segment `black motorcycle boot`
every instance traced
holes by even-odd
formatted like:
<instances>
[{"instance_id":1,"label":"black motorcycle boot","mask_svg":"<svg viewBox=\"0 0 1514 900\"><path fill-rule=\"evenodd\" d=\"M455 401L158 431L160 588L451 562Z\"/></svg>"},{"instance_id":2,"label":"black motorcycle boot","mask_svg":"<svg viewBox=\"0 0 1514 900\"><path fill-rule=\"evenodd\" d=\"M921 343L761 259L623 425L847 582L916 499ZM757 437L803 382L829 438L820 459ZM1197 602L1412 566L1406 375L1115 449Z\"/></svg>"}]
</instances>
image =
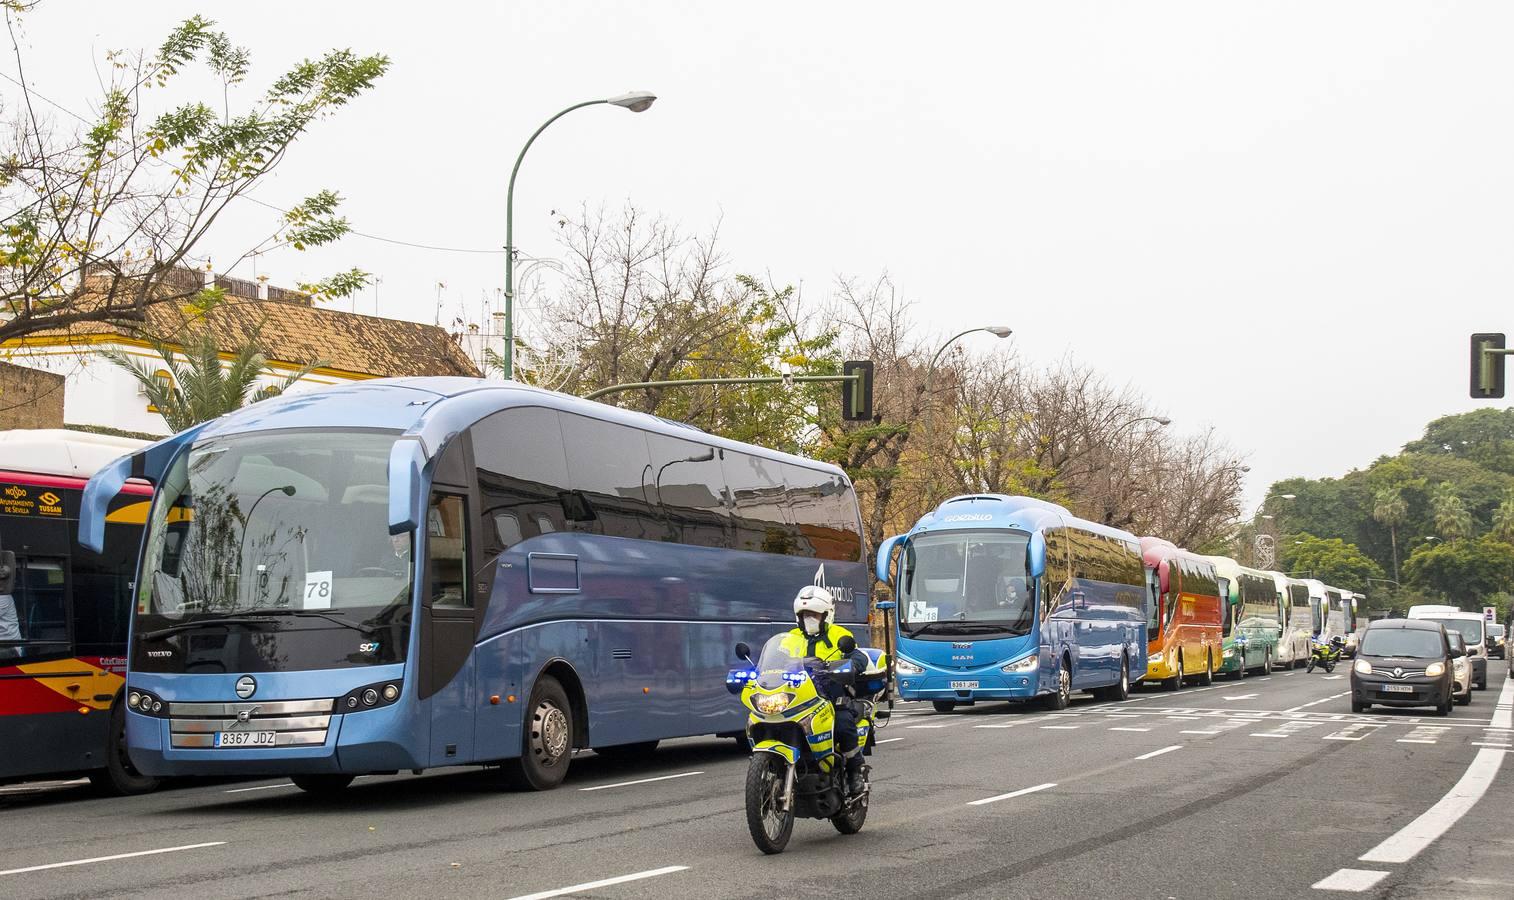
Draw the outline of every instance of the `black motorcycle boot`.
<instances>
[{"instance_id":1,"label":"black motorcycle boot","mask_svg":"<svg viewBox=\"0 0 1514 900\"><path fill-rule=\"evenodd\" d=\"M866 790L867 782L864 771L864 766L860 754L852 759L848 760L846 772L848 796L855 797L860 795Z\"/></svg>"}]
</instances>

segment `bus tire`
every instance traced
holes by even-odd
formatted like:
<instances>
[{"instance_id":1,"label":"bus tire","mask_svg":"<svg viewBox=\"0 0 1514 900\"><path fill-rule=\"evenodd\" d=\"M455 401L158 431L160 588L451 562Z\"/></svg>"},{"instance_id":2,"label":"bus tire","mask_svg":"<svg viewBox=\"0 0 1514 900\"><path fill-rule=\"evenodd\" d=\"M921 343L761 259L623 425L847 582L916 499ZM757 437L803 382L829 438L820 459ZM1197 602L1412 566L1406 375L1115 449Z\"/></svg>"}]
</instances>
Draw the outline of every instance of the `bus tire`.
<instances>
[{"instance_id":1,"label":"bus tire","mask_svg":"<svg viewBox=\"0 0 1514 900\"><path fill-rule=\"evenodd\" d=\"M1269 648L1264 651L1264 658L1263 665L1261 672L1264 676L1272 674L1272 650Z\"/></svg>"},{"instance_id":2,"label":"bus tire","mask_svg":"<svg viewBox=\"0 0 1514 900\"><path fill-rule=\"evenodd\" d=\"M1128 700L1130 694L1129 665L1128 657L1122 655L1120 678L1115 684L1105 689L1103 699L1113 702L1123 702Z\"/></svg>"},{"instance_id":3,"label":"bus tire","mask_svg":"<svg viewBox=\"0 0 1514 900\"><path fill-rule=\"evenodd\" d=\"M1070 660L1063 656L1055 676L1057 681L1054 691L1046 700L1046 708L1052 711L1059 711L1067 709L1070 705L1071 691Z\"/></svg>"},{"instance_id":4,"label":"bus tire","mask_svg":"<svg viewBox=\"0 0 1514 900\"><path fill-rule=\"evenodd\" d=\"M1200 682L1200 686L1210 686L1214 683L1213 660L1211 649L1206 648L1205 653L1206 665L1204 674Z\"/></svg>"},{"instance_id":5,"label":"bus tire","mask_svg":"<svg viewBox=\"0 0 1514 900\"><path fill-rule=\"evenodd\" d=\"M1184 663L1180 652L1176 662L1176 671L1174 675L1162 683L1163 690L1170 692L1180 691L1183 686Z\"/></svg>"},{"instance_id":6,"label":"bus tire","mask_svg":"<svg viewBox=\"0 0 1514 900\"><path fill-rule=\"evenodd\" d=\"M89 775L91 783L98 792L111 796L127 796L148 793L158 788L161 782L158 778L140 774L130 761L126 744L124 704L118 696L110 712L109 736L105 752L106 764L103 768L92 771Z\"/></svg>"},{"instance_id":7,"label":"bus tire","mask_svg":"<svg viewBox=\"0 0 1514 900\"><path fill-rule=\"evenodd\" d=\"M540 791L554 789L565 779L570 764L574 742L574 712L567 694L559 682L551 675L541 675L533 688L528 702L522 738L521 756L504 764L504 774L507 782L516 788Z\"/></svg>"},{"instance_id":8,"label":"bus tire","mask_svg":"<svg viewBox=\"0 0 1514 900\"><path fill-rule=\"evenodd\" d=\"M356 776L345 774L305 774L291 776L291 781L304 792L318 796L333 796L341 793L351 784Z\"/></svg>"},{"instance_id":9,"label":"bus tire","mask_svg":"<svg viewBox=\"0 0 1514 900\"><path fill-rule=\"evenodd\" d=\"M953 712L957 704L953 701L943 700L933 700L932 705L934 710L939 713L949 713Z\"/></svg>"}]
</instances>

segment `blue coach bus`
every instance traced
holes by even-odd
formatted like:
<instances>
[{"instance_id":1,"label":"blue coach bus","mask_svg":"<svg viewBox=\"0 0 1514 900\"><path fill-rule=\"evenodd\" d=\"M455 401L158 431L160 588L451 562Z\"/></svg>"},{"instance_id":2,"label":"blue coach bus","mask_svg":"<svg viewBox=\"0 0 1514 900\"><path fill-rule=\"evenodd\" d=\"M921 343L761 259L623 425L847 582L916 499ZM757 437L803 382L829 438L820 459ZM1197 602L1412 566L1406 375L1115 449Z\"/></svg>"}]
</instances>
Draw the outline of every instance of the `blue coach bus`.
<instances>
[{"instance_id":1,"label":"blue coach bus","mask_svg":"<svg viewBox=\"0 0 1514 900\"><path fill-rule=\"evenodd\" d=\"M877 553L876 578L894 587L898 610L896 672L900 697L907 700L930 700L940 712L981 700L1030 700L1042 696L1051 709L1066 709L1073 691L1091 691L1102 698L1123 700L1147 670L1147 641L1155 595L1135 535L1076 518L1061 506L1030 498L998 495L972 495L948 499L905 534L887 539ZM889 578L896 549L900 551L894 579Z\"/></svg>"},{"instance_id":2,"label":"blue coach bus","mask_svg":"<svg viewBox=\"0 0 1514 900\"><path fill-rule=\"evenodd\" d=\"M792 624L791 599L802 585L824 582L838 597L838 621L865 621L870 586L855 491L836 467L715 437L691 427L525 386L448 377L374 381L260 403L181 433L114 463L91 480L83 504L81 540L98 546L106 502L129 476L155 484L129 646L127 734L131 760L149 775L287 775L306 791L340 791L357 775L463 764L498 764L510 781L538 790L561 783L574 749L645 752L667 737L742 733L745 715L723 685L735 641L757 644Z\"/></svg>"}]
</instances>

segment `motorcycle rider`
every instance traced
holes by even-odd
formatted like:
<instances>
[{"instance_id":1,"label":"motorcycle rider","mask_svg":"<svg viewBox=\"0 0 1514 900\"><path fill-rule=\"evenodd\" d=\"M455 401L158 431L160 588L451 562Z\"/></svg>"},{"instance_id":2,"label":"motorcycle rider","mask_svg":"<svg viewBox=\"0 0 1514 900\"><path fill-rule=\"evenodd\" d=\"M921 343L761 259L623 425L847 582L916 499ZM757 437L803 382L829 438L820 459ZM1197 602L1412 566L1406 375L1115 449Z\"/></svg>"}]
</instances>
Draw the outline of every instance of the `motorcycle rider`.
<instances>
[{"instance_id":1,"label":"motorcycle rider","mask_svg":"<svg viewBox=\"0 0 1514 900\"><path fill-rule=\"evenodd\" d=\"M854 637L848 629L834 622L835 603L833 595L823 586L806 586L799 591L793 603L797 626L785 635L784 647L792 656L817 659L826 664L841 661L845 657L838 645L843 637ZM858 712L847 689L828 678L822 672L815 675L817 689L835 705L834 736L845 762L848 793L853 796L861 793L864 787L862 754L858 746ZM868 657L859 650L854 650L851 655L854 671L861 672L869 665Z\"/></svg>"}]
</instances>

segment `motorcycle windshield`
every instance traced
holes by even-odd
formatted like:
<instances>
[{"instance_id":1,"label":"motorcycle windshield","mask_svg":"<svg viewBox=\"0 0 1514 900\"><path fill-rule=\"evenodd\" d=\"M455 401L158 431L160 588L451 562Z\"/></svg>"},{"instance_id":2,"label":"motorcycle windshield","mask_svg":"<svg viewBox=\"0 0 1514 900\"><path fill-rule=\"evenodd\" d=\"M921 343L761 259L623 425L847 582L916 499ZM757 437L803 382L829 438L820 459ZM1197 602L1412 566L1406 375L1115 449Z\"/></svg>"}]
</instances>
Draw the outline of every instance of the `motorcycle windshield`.
<instances>
[{"instance_id":1,"label":"motorcycle windshield","mask_svg":"<svg viewBox=\"0 0 1514 900\"><path fill-rule=\"evenodd\" d=\"M764 646L757 663L758 685L769 689L778 687L786 683L792 684L806 676L802 649L794 646L797 642L787 640L788 636L784 634L771 637ZM799 651L797 656L793 650Z\"/></svg>"}]
</instances>

